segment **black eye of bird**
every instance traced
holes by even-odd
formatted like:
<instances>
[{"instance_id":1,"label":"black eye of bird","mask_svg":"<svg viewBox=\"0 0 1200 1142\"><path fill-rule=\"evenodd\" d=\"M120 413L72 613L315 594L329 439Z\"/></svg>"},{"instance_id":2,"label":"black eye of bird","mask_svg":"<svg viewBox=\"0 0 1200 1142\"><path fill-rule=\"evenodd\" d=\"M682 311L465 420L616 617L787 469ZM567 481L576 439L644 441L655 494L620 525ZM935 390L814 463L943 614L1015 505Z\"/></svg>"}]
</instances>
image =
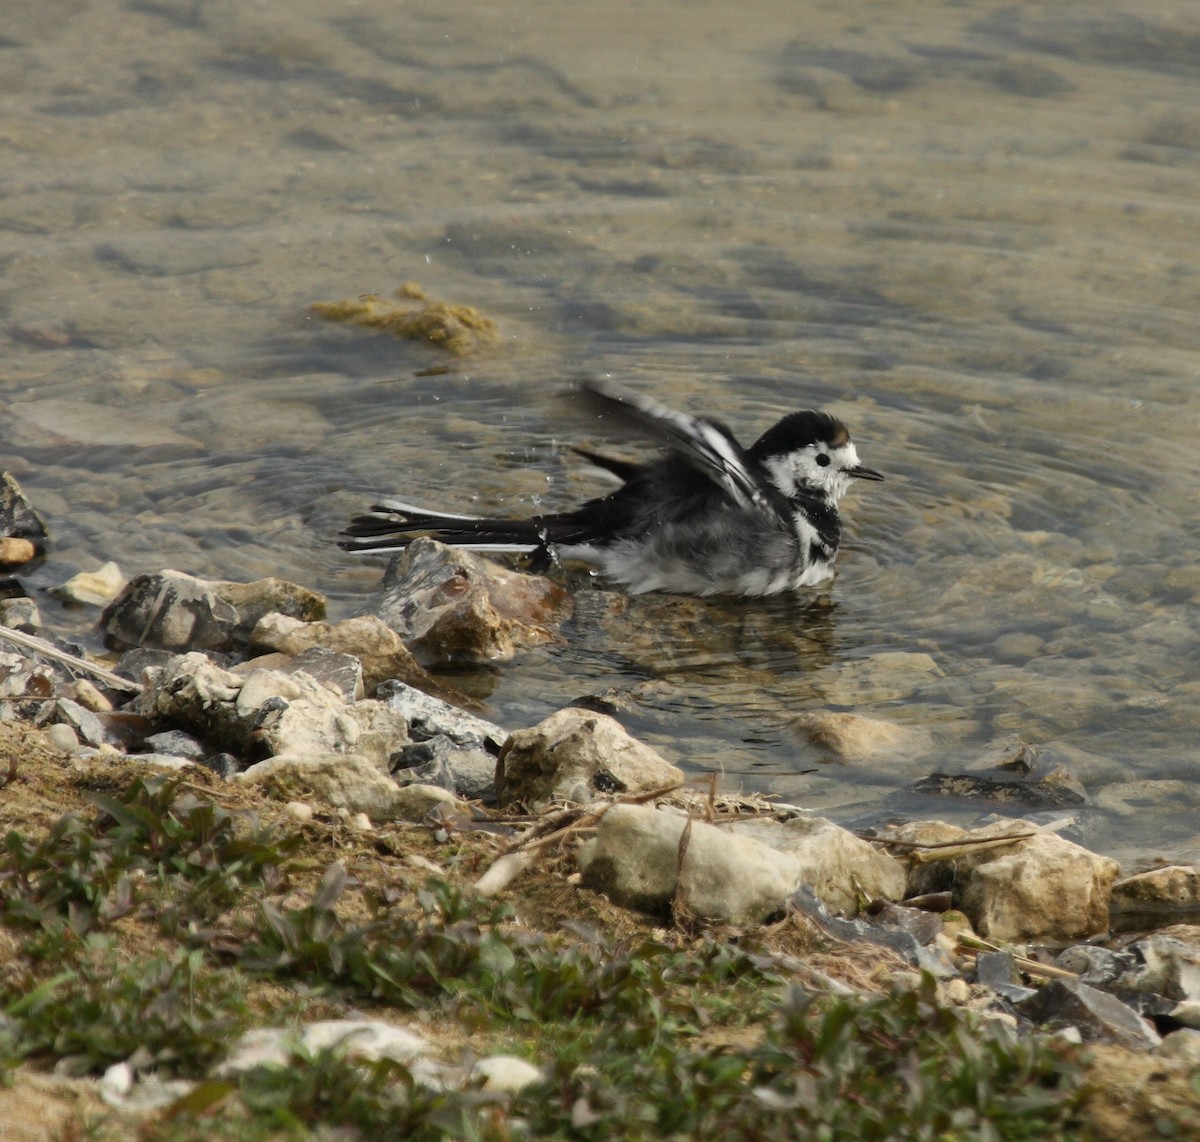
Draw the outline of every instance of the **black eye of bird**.
<instances>
[{"instance_id":1,"label":"black eye of bird","mask_svg":"<svg viewBox=\"0 0 1200 1142\"><path fill-rule=\"evenodd\" d=\"M828 466L831 462L830 458L827 454L819 453L815 458L818 465L822 467Z\"/></svg>"}]
</instances>

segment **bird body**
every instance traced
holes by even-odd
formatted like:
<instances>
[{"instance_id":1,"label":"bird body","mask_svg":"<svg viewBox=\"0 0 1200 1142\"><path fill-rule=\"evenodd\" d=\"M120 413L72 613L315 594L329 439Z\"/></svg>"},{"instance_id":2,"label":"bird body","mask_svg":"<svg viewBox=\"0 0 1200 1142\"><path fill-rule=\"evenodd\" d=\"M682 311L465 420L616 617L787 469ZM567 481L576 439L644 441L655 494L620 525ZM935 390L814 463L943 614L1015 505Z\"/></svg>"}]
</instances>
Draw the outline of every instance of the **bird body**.
<instances>
[{"instance_id":1,"label":"bird body","mask_svg":"<svg viewBox=\"0 0 1200 1142\"><path fill-rule=\"evenodd\" d=\"M662 457L641 465L578 449L581 454L622 481L621 488L569 511L516 520L457 515L429 510L397 500L380 500L369 513L354 518L339 540L344 548L359 552L400 550L420 533L451 545L486 552L529 552L542 559L578 560L597 566L604 575L635 593L656 591L701 595L726 594L760 596L815 584L831 577L842 530L836 506L853 477L881 480L882 475L861 465L844 425L826 413L805 410L785 417L744 450L727 428L712 420L688 416L608 382L592 381L584 387L611 408L620 410L665 439L668 449Z\"/></svg>"}]
</instances>

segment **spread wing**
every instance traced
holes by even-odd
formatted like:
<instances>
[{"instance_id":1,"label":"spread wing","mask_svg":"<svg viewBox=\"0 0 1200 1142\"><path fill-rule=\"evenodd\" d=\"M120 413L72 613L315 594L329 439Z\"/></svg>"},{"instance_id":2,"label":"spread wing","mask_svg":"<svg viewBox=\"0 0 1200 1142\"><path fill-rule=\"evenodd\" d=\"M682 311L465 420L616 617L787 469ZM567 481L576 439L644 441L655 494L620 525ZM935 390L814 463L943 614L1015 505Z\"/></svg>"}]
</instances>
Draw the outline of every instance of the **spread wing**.
<instances>
[{"instance_id":1,"label":"spread wing","mask_svg":"<svg viewBox=\"0 0 1200 1142\"><path fill-rule=\"evenodd\" d=\"M667 444L745 509L775 514L759 480L751 470L745 453L729 430L717 422L677 412L648 397L630 391L607 380L593 379L584 383L584 389L666 439Z\"/></svg>"}]
</instances>

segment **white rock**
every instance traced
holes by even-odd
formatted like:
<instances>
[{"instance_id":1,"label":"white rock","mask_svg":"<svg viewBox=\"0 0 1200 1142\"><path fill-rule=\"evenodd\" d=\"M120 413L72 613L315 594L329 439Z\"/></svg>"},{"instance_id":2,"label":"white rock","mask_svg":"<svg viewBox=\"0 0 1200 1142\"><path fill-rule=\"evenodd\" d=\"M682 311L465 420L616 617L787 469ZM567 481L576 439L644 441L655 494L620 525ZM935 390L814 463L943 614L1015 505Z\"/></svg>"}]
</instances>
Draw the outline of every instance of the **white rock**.
<instances>
[{"instance_id":1,"label":"white rock","mask_svg":"<svg viewBox=\"0 0 1200 1142\"><path fill-rule=\"evenodd\" d=\"M579 860L584 884L601 891L620 904L660 913L676 900L697 917L742 925L758 923L781 907L801 881L800 861L748 837L736 835L699 821L692 821L686 850L680 863L680 840L688 821L683 816L643 806L616 805L604 815L595 838L580 851Z\"/></svg>"},{"instance_id":2,"label":"white rock","mask_svg":"<svg viewBox=\"0 0 1200 1142\"><path fill-rule=\"evenodd\" d=\"M497 1055L478 1060L471 1069L471 1079L482 1080L482 1088L490 1090L517 1093L532 1084L543 1080L544 1076L539 1068L519 1057L503 1055Z\"/></svg>"},{"instance_id":3,"label":"white rock","mask_svg":"<svg viewBox=\"0 0 1200 1142\"><path fill-rule=\"evenodd\" d=\"M80 604L103 607L116 598L125 587L127 580L120 568L115 562L108 561L93 571L80 572L59 586L52 588L50 593L60 598Z\"/></svg>"},{"instance_id":4,"label":"white rock","mask_svg":"<svg viewBox=\"0 0 1200 1142\"><path fill-rule=\"evenodd\" d=\"M302 801L289 801L285 806L285 812L294 820L303 823L311 821L314 816L314 811L311 805Z\"/></svg>"},{"instance_id":5,"label":"white rock","mask_svg":"<svg viewBox=\"0 0 1200 1142\"><path fill-rule=\"evenodd\" d=\"M501 751L496 770L497 794L502 805L519 801L531 806L556 799L585 803L600 795L645 792L682 783L685 775L648 746L629 735L615 719L593 711L569 707L552 714L532 728L513 732Z\"/></svg>"},{"instance_id":6,"label":"white rock","mask_svg":"<svg viewBox=\"0 0 1200 1142\"><path fill-rule=\"evenodd\" d=\"M310 1023L295 1031L278 1028L258 1028L243 1033L225 1060L215 1071L218 1076L234 1075L260 1066L285 1067L290 1064L292 1052L298 1047L309 1053L336 1048L342 1048L349 1057L375 1061L385 1057L407 1064L430 1054L430 1046L423 1037L404 1028L377 1020L330 1020Z\"/></svg>"},{"instance_id":7,"label":"white rock","mask_svg":"<svg viewBox=\"0 0 1200 1142\"><path fill-rule=\"evenodd\" d=\"M807 816L793 818L783 823L771 821L736 822L726 827L751 837L797 859L801 882L809 887L831 912L838 914L855 914L865 899L898 901L905 896L906 870L896 859L827 819Z\"/></svg>"},{"instance_id":8,"label":"white rock","mask_svg":"<svg viewBox=\"0 0 1200 1142\"><path fill-rule=\"evenodd\" d=\"M66 753L74 753L79 749L80 743L75 731L68 725L61 723L55 723L48 727L47 734L52 744L57 748Z\"/></svg>"}]
</instances>

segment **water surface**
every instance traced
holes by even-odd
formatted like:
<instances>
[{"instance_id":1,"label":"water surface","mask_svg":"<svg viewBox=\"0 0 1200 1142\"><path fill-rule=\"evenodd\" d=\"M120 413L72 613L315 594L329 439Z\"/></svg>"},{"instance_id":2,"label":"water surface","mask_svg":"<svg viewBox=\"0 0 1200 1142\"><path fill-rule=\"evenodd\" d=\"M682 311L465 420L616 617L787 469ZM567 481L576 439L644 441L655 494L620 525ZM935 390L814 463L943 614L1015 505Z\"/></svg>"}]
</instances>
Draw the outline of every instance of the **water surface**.
<instances>
[{"instance_id":1,"label":"water surface","mask_svg":"<svg viewBox=\"0 0 1200 1142\"><path fill-rule=\"evenodd\" d=\"M631 727L695 773L713 770L856 824L903 812L969 818L979 810L903 792L927 772L968 768L998 741L1021 739L1071 767L1090 795L1079 835L1111 854L1197 859L1200 545L1200 248L1200 16L1192 3L709 3L382 3L42 0L9 5L0 46L0 308L2 457L53 527L54 551L27 582L38 591L112 558L129 574L171 566L209 577L285 576L327 592L336 618L356 611L382 567L348 558L330 537L375 493L512 514L565 507L599 490L568 452L570 443L636 448L560 398L575 377L601 372L754 437L786 410L817 405L840 415L886 483L852 490L844 505L849 537L836 581L823 591L772 601L619 599L585 586L565 644L469 680L502 724L525 725L564 702L601 692ZM314 320L309 303L393 289L412 279L434 296L477 306L500 324L500 344L464 361ZM831 764L789 729L797 713L848 708L928 732L925 756L868 765ZM49 626L78 632L92 621L39 596Z\"/></svg>"}]
</instances>

